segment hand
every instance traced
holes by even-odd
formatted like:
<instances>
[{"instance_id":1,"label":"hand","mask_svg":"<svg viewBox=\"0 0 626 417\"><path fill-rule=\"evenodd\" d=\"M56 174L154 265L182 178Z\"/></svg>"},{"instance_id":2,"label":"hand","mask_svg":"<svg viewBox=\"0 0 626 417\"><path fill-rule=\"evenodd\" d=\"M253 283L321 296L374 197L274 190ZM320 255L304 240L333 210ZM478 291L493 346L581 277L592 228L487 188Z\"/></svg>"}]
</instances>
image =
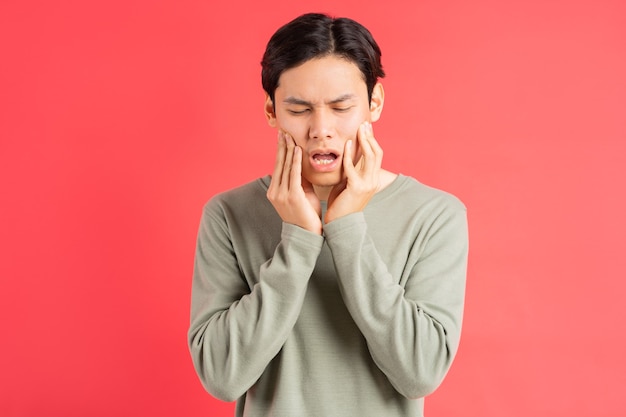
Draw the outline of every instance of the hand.
<instances>
[{"instance_id":1,"label":"hand","mask_svg":"<svg viewBox=\"0 0 626 417\"><path fill-rule=\"evenodd\" d=\"M321 204L314 191L312 184L302 177L302 149L298 146L290 135L283 131L279 131L278 138L278 147L273 175L267 193L267 197L274 207L281 218L284 222L294 224L317 234L322 234L321 211Z\"/></svg>"},{"instance_id":2,"label":"hand","mask_svg":"<svg viewBox=\"0 0 626 417\"><path fill-rule=\"evenodd\" d=\"M352 160L352 149L353 145L352 140L347 141L345 147L343 155L343 166L345 179L331 190L328 200L328 208L325 218L326 224L340 217L363 210L380 187L380 176L383 153L382 149L374 138L371 122L365 122L358 129L357 138L361 153L361 157L355 166Z\"/></svg>"}]
</instances>

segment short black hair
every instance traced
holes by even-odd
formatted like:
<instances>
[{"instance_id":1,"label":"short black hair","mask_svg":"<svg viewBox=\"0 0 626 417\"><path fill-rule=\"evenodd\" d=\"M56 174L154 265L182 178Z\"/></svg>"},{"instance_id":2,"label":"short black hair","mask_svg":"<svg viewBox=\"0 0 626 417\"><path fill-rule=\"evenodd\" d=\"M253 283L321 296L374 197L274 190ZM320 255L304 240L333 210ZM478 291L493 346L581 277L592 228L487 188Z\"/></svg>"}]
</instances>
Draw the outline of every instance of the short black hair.
<instances>
[{"instance_id":1,"label":"short black hair","mask_svg":"<svg viewBox=\"0 0 626 417\"><path fill-rule=\"evenodd\" d=\"M315 13L309 13L300 16L278 29L269 40L261 62L262 68L262 85L272 101L282 73L311 59L332 55L340 56L356 64L362 73L368 92L368 99L371 100L372 91L378 79L385 76L381 61L381 51L368 29L359 23L349 18L334 18L325 14Z\"/></svg>"}]
</instances>

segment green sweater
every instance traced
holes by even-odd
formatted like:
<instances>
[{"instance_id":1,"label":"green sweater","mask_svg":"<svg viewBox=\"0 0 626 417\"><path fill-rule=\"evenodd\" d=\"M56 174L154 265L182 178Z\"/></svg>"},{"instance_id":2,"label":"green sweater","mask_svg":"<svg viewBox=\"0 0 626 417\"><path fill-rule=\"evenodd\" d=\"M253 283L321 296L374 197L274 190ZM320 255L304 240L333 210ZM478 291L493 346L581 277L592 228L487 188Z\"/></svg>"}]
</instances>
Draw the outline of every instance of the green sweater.
<instances>
[{"instance_id":1,"label":"green sweater","mask_svg":"<svg viewBox=\"0 0 626 417\"><path fill-rule=\"evenodd\" d=\"M451 195L424 185L401 174L393 183L375 195L363 212L348 215L324 225L322 237L294 225L283 223L266 196L269 176L213 197L205 206L199 230L192 288L191 323L187 340L196 371L208 392L221 400L237 401L236 416L303 416L340 417L423 416L423 397L432 392L441 382L449 368L459 344L463 311L468 244L465 205Z\"/></svg>"}]
</instances>

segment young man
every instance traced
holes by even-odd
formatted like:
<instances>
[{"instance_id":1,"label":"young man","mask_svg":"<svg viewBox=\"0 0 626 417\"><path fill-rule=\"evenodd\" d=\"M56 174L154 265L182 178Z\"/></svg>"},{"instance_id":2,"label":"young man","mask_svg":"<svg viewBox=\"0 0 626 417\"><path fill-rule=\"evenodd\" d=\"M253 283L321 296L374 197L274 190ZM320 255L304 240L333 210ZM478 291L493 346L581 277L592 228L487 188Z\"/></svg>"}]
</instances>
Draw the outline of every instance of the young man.
<instances>
[{"instance_id":1,"label":"young man","mask_svg":"<svg viewBox=\"0 0 626 417\"><path fill-rule=\"evenodd\" d=\"M382 151L373 134L372 123L379 119L384 104L380 50L367 29L351 19L335 19L319 14L306 14L283 26L270 39L262 63L262 83L266 92L265 111L270 126L278 129L278 146L273 174L214 197L205 207L199 231L193 283L191 321L188 341L194 365L205 388L214 396L227 401L237 400L236 416L423 416L423 398L438 386L448 370L458 347L463 309L468 244L465 206L453 196L426 186L409 177L382 170Z\"/></svg>"}]
</instances>

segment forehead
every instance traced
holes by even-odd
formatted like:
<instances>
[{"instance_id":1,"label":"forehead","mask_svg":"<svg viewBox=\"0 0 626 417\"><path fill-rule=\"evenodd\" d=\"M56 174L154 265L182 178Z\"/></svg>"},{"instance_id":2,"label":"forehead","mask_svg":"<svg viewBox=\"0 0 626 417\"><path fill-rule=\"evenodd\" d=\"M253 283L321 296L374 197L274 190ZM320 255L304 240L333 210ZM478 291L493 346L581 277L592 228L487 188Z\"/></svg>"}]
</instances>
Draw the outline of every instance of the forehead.
<instances>
[{"instance_id":1,"label":"forehead","mask_svg":"<svg viewBox=\"0 0 626 417\"><path fill-rule=\"evenodd\" d=\"M311 59L296 67L288 69L281 74L275 94L278 102L280 97L294 97L313 101L334 99L340 96L367 97L367 87L363 75L356 64L346 59L336 56L329 56L320 58Z\"/></svg>"}]
</instances>

